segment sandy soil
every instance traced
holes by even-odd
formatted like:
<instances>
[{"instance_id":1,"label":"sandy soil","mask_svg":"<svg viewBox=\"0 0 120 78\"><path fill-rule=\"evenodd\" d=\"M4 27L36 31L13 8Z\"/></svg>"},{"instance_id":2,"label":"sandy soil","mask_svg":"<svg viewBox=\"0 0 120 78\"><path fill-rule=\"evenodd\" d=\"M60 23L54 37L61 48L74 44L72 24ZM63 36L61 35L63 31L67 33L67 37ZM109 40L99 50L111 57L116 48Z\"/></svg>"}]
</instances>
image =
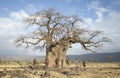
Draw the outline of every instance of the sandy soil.
<instances>
[{"instance_id":1,"label":"sandy soil","mask_svg":"<svg viewBox=\"0 0 120 78\"><path fill-rule=\"evenodd\" d=\"M44 64L38 64L35 66L31 66L31 64L23 63L10 63L6 64L0 64L0 78L120 78L120 63L86 63L87 67L83 68L81 63L79 64L79 68L76 69L74 64L70 64L68 67L61 69L57 69L53 68L47 69L44 68ZM46 73L44 72L47 71Z\"/></svg>"}]
</instances>

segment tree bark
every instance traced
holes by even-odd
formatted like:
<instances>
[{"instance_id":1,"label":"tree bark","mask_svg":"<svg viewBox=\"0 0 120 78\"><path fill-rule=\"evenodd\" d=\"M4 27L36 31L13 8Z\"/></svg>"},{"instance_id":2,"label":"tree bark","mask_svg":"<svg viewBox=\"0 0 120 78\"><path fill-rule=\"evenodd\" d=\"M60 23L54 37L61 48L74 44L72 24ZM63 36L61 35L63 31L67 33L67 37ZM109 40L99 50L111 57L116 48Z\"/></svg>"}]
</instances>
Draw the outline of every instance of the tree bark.
<instances>
[{"instance_id":1,"label":"tree bark","mask_svg":"<svg viewBox=\"0 0 120 78\"><path fill-rule=\"evenodd\" d=\"M60 68L65 67L67 66L66 61L66 53L69 47L69 45L65 45L65 46L58 44L53 45L55 46L52 45L48 47L50 48L47 48L46 53L46 58L49 58L46 60L50 60L49 61L48 67L56 67ZM56 63L56 62L56 58L58 61L58 67Z\"/></svg>"}]
</instances>

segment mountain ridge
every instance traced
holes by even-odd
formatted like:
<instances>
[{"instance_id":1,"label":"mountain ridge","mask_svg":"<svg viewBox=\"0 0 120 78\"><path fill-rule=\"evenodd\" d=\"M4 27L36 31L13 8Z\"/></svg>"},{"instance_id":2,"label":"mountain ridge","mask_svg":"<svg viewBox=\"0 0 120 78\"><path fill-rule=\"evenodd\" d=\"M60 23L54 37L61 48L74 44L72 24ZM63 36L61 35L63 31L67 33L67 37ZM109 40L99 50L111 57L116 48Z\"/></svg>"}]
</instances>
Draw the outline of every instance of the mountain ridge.
<instances>
[{"instance_id":1,"label":"mountain ridge","mask_svg":"<svg viewBox=\"0 0 120 78\"><path fill-rule=\"evenodd\" d=\"M107 53L92 53L88 54L76 55L66 55L68 56L70 60L74 60L77 59L82 61L86 61L101 62L120 62L120 52L111 52ZM9 61L33 61L34 57L37 61L42 61L40 60L44 61L45 57L46 56L0 56L0 60Z\"/></svg>"}]
</instances>

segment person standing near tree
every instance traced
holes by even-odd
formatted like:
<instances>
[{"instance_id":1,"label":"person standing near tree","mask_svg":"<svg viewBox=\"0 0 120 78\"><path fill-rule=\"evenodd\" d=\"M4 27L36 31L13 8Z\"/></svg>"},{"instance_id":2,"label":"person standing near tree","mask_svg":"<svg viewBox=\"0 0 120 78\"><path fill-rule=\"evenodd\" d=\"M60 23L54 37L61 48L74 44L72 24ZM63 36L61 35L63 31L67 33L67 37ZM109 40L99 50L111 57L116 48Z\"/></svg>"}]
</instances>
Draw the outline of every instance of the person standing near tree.
<instances>
[{"instance_id":1,"label":"person standing near tree","mask_svg":"<svg viewBox=\"0 0 120 78\"><path fill-rule=\"evenodd\" d=\"M70 57L66 56L66 62L69 66L69 58Z\"/></svg>"},{"instance_id":2,"label":"person standing near tree","mask_svg":"<svg viewBox=\"0 0 120 78\"><path fill-rule=\"evenodd\" d=\"M79 66L79 61L80 60L76 59L76 72L78 72Z\"/></svg>"},{"instance_id":3,"label":"person standing near tree","mask_svg":"<svg viewBox=\"0 0 120 78\"><path fill-rule=\"evenodd\" d=\"M46 57L45 62L46 67L48 67L49 63L49 59L50 58Z\"/></svg>"},{"instance_id":4,"label":"person standing near tree","mask_svg":"<svg viewBox=\"0 0 120 78\"><path fill-rule=\"evenodd\" d=\"M56 67L57 69L59 66L59 58L57 57L55 61Z\"/></svg>"},{"instance_id":5,"label":"person standing near tree","mask_svg":"<svg viewBox=\"0 0 120 78\"><path fill-rule=\"evenodd\" d=\"M84 68L86 67L86 63L87 62L83 61L83 68L84 66L83 70L87 70Z\"/></svg>"},{"instance_id":6,"label":"person standing near tree","mask_svg":"<svg viewBox=\"0 0 120 78\"><path fill-rule=\"evenodd\" d=\"M86 67L86 64L84 60L83 63L83 67Z\"/></svg>"},{"instance_id":7,"label":"person standing near tree","mask_svg":"<svg viewBox=\"0 0 120 78\"><path fill-rule=\"evenodd\" d=\"M36 59L34 57L33 64L34 65L36 65Z\"/></svg>"}]
</instances>

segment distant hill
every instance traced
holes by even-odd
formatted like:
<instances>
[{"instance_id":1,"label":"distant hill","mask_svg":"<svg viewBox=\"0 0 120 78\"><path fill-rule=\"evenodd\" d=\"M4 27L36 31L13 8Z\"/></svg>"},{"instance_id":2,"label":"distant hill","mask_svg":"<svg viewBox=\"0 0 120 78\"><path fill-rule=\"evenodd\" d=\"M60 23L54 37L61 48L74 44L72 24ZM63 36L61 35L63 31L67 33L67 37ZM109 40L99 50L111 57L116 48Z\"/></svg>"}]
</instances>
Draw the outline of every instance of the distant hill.
<instances>
[{"instance_id":1,"label":"distant hill","mask_svg":"<svg viewBox=\"0 0 120 78\"><path fill-rule=\"evenodd\" d=\"M73 60L78 59L82 61L84 60L85 61L91 61L95 62L93 61L104 62L120 62L120 52L113 52L111 53L93 53L89 54L77 55L68 55L70 59L75 59Z\"/></svg>"},{"instance_id":2,"label":"distant hill","mask_svg":"<svg viewBox=\"0 0 120 78\"><path fill-rule=\"evenodd\" d=\"M0 56L0 60L9 61L33 61L34 58L38 61L44 60L44 56Z\"/></svg>"},{"instance_id":3,"label":"distant hill","mask_svg":"<svg viewBox=\"0 0 120 78\"><path fill-rule=\"evenodd\" d=\"M72 60L78 59L82 61L84 60L85 61L100 62L120 62L120 52L115 52L111 53L93 53L89 54L75 55L68 55L68 57ZM0 56L0 60L15 61L33 61L34 57L37 61L40 61L45 59L45 56Z\"/></svg>"}]
</instances>

